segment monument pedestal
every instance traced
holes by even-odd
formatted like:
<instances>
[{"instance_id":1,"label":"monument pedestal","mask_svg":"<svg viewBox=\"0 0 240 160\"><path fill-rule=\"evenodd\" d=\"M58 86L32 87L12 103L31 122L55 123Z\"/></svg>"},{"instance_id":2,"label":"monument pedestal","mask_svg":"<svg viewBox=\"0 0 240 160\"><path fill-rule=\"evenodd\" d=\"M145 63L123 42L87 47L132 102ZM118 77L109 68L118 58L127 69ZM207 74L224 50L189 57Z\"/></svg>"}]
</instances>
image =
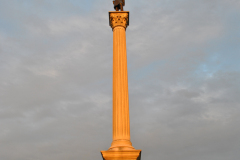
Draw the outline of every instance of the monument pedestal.
<instances>
[{"instance_id":1,"label":"monument pedestal","mask_svg":"<svg viewBox=\"0 0 240 160\"><path fill-rule=\"evenodd\" d=\"M127 150L121 151L121 150L119 151L101 151L101 152L103 159L104 160L141 160L141 150Z\"/></svg>"},{"instance_id":2,"label":"monument pedestal","mask_svg":"<svg viewBox=\"0 0 240 160\"><path fill-rule=\"evenodd\" d=\"M115 12L109 12L109 22L111 27L113 31L113 141L110 148L106 151L101 151L102 156L104 160L141 160L141 150L136 150L132 145L130 138L130 132L129 111L128 88L127 62L126 41L126 29L129 24L129 11L117 11Z\"/></svg>"}]
</instances>

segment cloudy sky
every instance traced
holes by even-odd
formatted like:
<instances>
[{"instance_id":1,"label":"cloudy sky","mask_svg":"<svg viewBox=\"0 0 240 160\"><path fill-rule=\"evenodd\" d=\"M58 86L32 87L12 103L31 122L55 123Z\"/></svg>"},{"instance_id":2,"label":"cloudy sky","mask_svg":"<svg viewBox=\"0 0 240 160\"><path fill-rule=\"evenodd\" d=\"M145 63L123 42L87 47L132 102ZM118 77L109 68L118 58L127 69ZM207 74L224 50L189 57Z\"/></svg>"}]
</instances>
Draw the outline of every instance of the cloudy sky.
<instances>
[{"instance_id":1,"label":"cloudy sky","mask_svg":"<svg viewBox=\"0 0 240 160\"><path fill-rule=\"evenodd\" d=\"M0 0L0 132L0 160L101 160L100 150L106 150L110 147L112 140L112 32L108 20L108 11L113 11L112 0ZM234 0L126 0L125 10L130 11L130 25L126 30L127 38L129 93L131 128L131 140L135 149L142 149L142 160L240 160L240 63L240 0Z\"/></svg>"}]
</instances>

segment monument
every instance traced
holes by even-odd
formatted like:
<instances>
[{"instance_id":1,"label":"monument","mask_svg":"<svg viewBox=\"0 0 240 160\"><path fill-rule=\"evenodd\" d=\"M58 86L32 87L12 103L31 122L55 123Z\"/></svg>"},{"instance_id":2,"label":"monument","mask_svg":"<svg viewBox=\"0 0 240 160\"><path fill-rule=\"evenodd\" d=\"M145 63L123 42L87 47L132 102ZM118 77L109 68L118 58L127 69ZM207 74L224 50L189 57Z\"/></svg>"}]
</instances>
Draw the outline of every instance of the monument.
<instances>
[{"instance_id":1,"label":"monument","mask_svg":"<svg viewBox=\"0 0 240 160\"><path fill-rule=\"evenodd\" d=\"M113 2L115 11L109 12L109 23L113 31L113 139L112 143L110 147L107 151L101 151L102 156L104 160L141 160L141 150L136 150L132 145L130 138L130 133L129 110L128 87L127 63L126 40L126 29L129 24L129 11L123 11L123 7L125 4L125 0L115 0ZM121 9L121 11L118 10Z\"/></svg>"}]
</instances>

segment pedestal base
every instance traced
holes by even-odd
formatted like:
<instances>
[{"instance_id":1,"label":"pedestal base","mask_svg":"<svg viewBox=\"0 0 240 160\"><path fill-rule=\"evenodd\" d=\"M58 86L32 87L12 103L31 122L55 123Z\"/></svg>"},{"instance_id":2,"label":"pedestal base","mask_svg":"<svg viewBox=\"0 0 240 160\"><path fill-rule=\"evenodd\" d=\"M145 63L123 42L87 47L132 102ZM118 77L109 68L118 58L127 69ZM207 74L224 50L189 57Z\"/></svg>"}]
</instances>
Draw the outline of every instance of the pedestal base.
<instances>
[{"instance_id":1,"label":"pedestal base","mask_svg":"<svg viewBox=\"0 0 240 160\"><path fill-rule=\"evenodd\" d=\"M141 150L125 150L123 151L101 151L101 152L103 159L104 160L141 160Z\"/></svg>"}]
</instances>

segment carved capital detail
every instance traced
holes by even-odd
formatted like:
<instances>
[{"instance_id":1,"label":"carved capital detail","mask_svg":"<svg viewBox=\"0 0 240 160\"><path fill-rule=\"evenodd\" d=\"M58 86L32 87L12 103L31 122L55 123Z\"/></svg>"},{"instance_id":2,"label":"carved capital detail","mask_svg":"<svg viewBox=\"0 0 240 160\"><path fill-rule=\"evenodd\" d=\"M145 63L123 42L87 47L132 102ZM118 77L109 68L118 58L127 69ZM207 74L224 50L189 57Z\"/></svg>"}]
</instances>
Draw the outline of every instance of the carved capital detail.
<instances>
[{"instance_id":1,"label":"carved capital detail","mask_svg":"<svg viewBox=\"0 0 240 160\"><path fill-rule=\"evenodd\" d=\"M124 27L126 29L129 24L129 12L125 12L124 11L120 12L109 12L109 21L110 25L112 28L113 29L118 26Z\"/></svg>"}]
</instances>

